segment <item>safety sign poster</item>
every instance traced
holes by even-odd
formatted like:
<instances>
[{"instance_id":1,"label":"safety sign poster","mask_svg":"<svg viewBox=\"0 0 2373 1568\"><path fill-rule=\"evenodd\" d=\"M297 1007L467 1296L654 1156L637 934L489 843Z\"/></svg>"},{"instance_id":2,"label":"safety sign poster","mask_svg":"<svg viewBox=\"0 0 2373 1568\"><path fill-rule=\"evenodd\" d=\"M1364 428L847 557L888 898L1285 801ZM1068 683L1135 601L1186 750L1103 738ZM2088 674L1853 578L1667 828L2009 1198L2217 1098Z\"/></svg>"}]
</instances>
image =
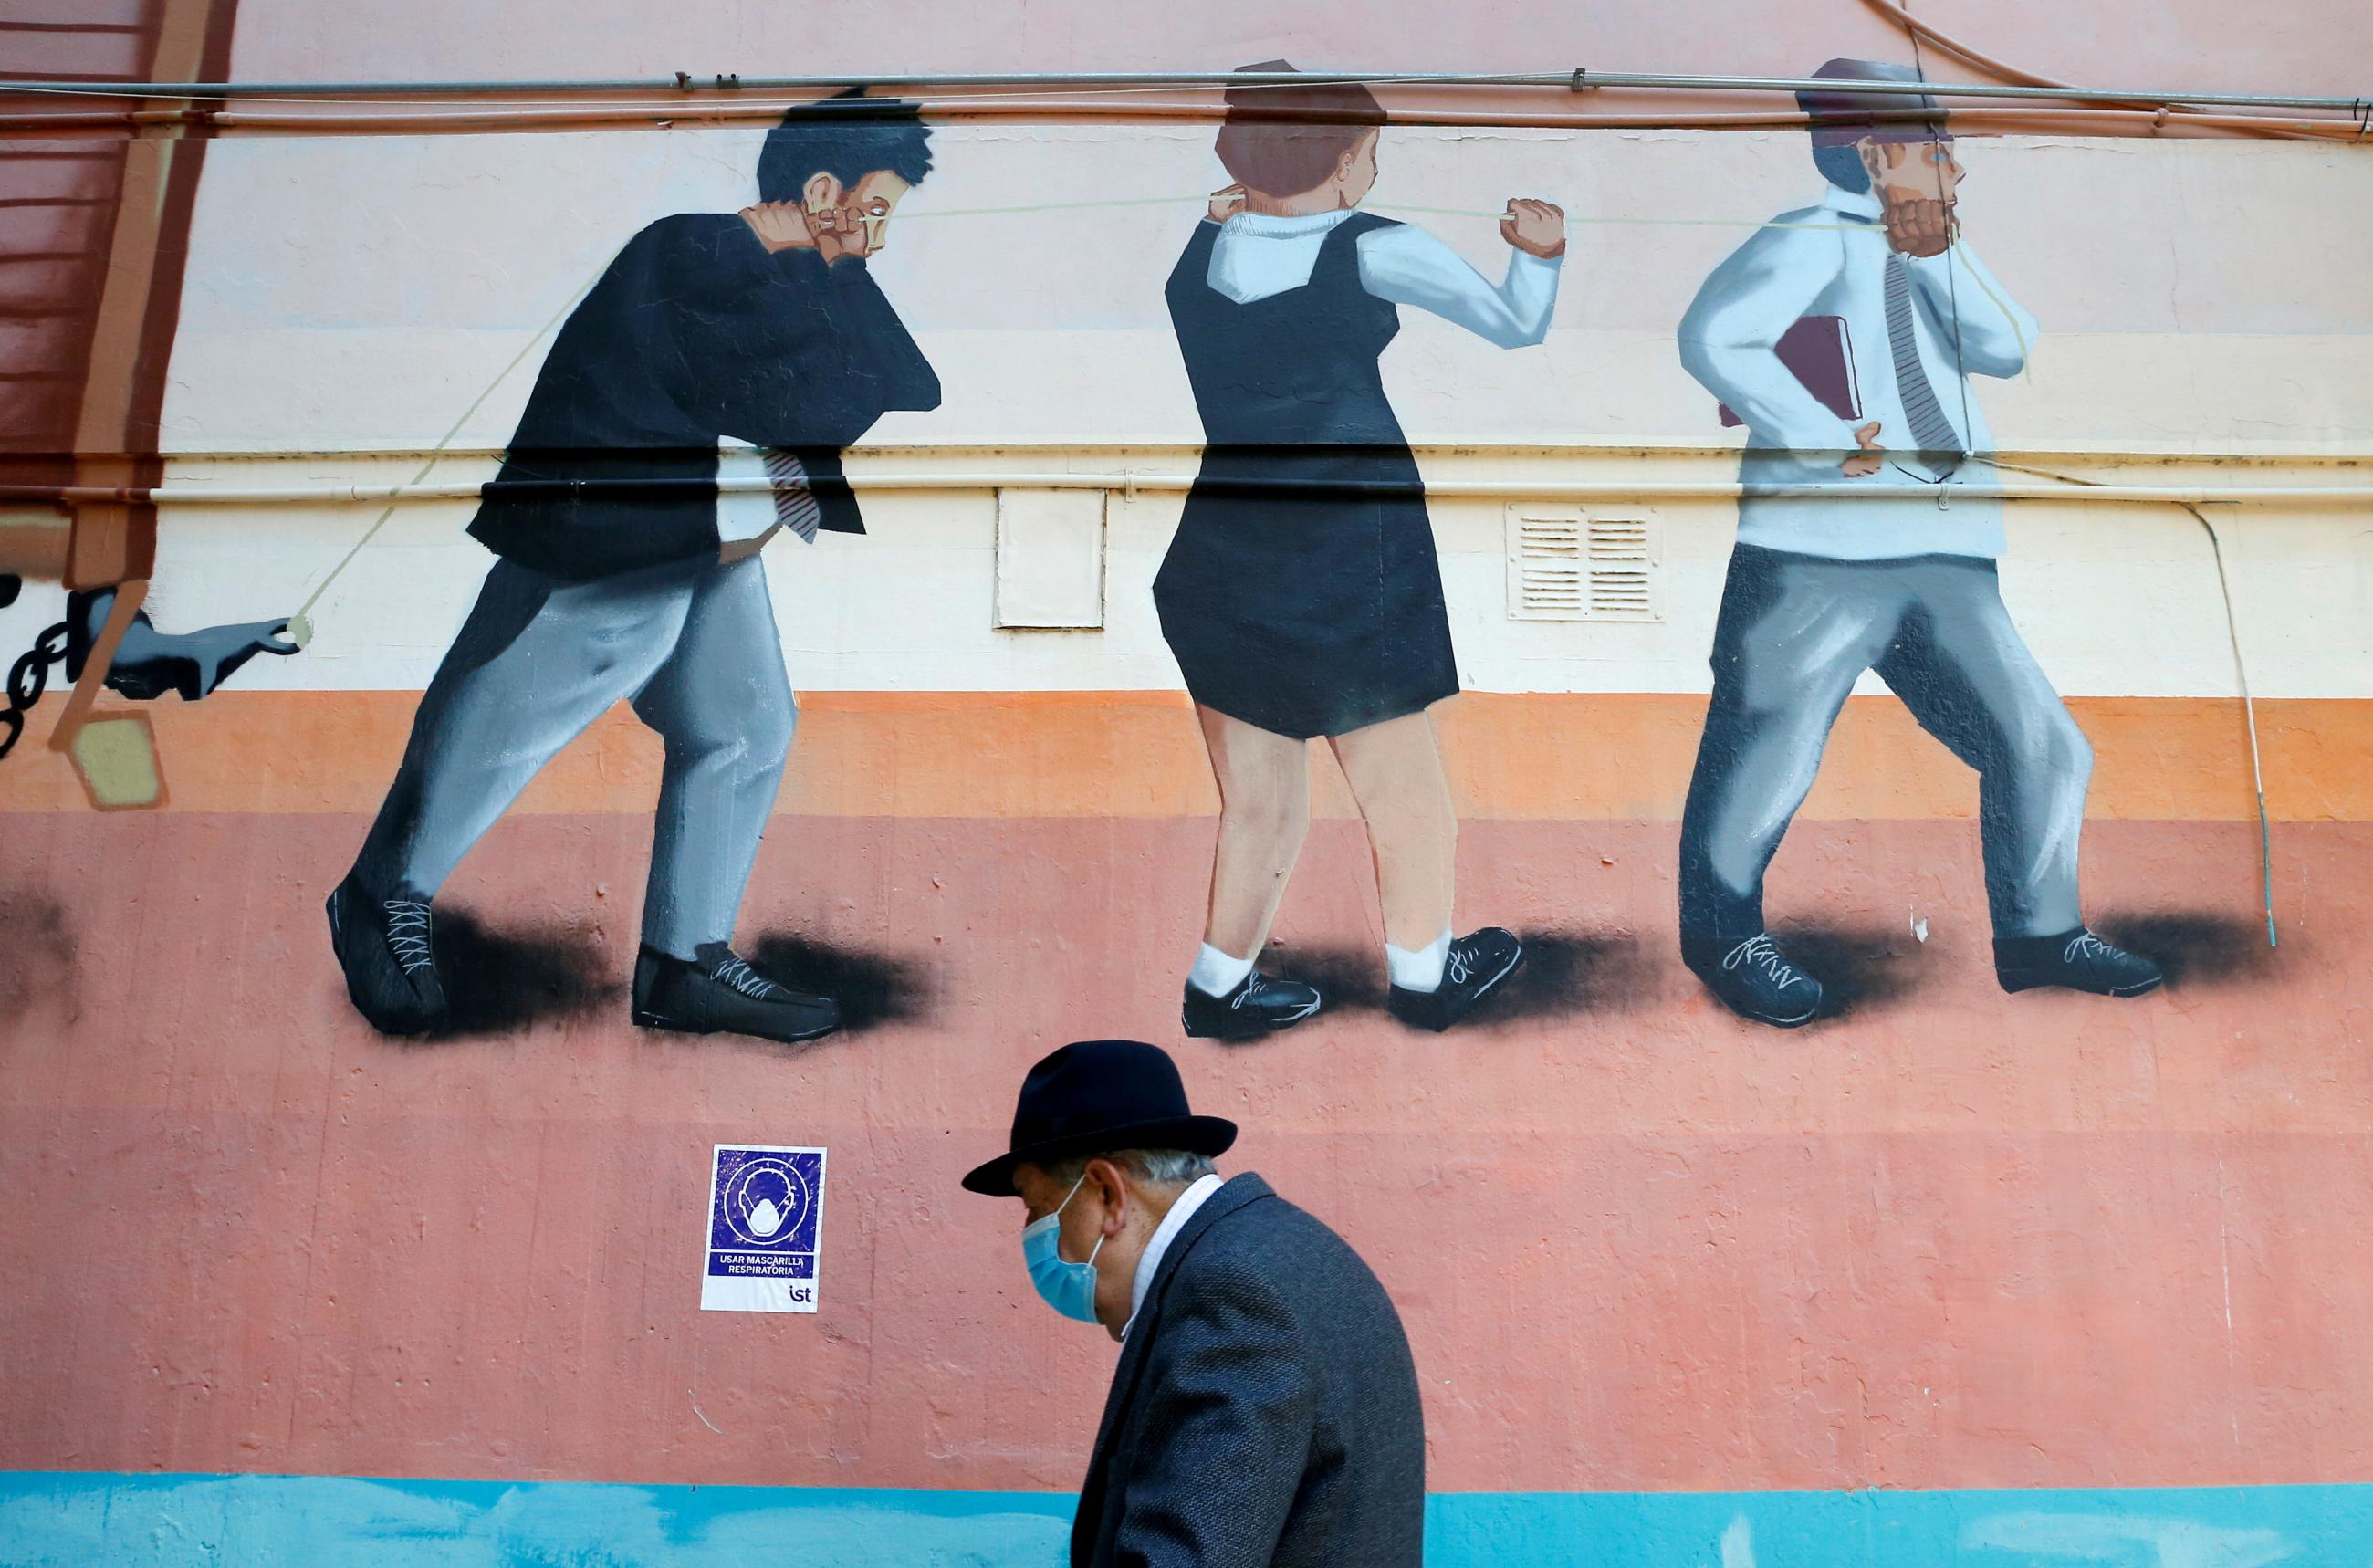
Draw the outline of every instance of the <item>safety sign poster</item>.
<instances>
[{"instance_id":1,"label":"safety sign poster","mask_svg":"<svg viewBox=\"0 0 2373 1568\"><path fill-rule=\"evenodd\" d=\"M765 1145L719 1144L713 1147L707 1251L701 1298L702 1310L813 1313L818 1309L818 1269L825 1166L824 1149Z\"/></svg>"}]
</instances>

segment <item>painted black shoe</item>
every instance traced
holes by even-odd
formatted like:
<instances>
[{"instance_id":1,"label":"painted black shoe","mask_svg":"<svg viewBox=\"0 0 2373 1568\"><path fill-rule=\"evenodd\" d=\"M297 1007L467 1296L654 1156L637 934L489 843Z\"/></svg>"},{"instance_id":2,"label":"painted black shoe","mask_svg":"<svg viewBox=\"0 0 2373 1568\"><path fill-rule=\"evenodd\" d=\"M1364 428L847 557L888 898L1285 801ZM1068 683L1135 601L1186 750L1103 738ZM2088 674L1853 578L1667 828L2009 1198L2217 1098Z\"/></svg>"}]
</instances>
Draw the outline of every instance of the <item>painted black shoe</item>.
<instances>
[{"instance_id":1,"label":"painted black shoe","mask_svg":"<svg viewBox=\"0 0 2373 1568\"><path fill-rule=\"evenodd\" d=\"M446 1026L449 1016L447 997L433 956L430 901L412 889L398 889L393 896L371 897L352 872L328 897L326 907L333 950L343 969L352 1004L380 1033L401 1036L432 1033Z\"/></svg>"},{"instance_id":2,"label":"painted black shoe","mask_svg":"<svg viewBox=\"0 0 2373 1568\"><path fill-rule=\"evenodd\" d=\"M2049 937L1997 940L1994 944L1997 977L2004 991L2015 993L2033 989L2053 987L2121 999L2137 997L2159 989L2165 977L2157 964L2109 942L2088 930L2080 928L2072 932Z\"/></svg>"},{"instance_id":3,"label":"painted black shoe","mask_svg":"<svg viewBox=\"0 0 2373 1568\"><path fill-rule=\"evenodd\" d=\"M1765 932L1740 942L1682 937L1684 964L1734 1012L1751 1021L1783 1028L1799 1027L1812 1021L1819 1012L1825 992L1818 980L1788 959Z\"/></svg>"},{"instance_id":4,"label":"painted black shoe","mask_svg":"<svg viewBox=\"0 0 2373 1568\"><path fill-rule=\"evenodd\" d=\"M1519 939L1504 928L1486 927L1451 942L1441 984L1433 991L1417 991L1393 985L1387 999L1388 1012L1407 1024L1441 1032L1458 1023L1522 966L1526 952Z\"/></svg>"},{"instance_id":5,"label":"painted black shoe","mask_svg":"<svg viewBox=\"0 0 2373 1568\"><path fill-rule=\"evenodd\" d=\"M721 1031L787 1043L801 1043L827 1035L841 1027L840 1007L833 999L795 990L762 975L720 941L697 946L694 960L680 959L645 945L638 954L632 993L632 1020L643 1027L704 1035Z\"/></svg>"},{"instance_id":6,"label":"painted black shoe","mask_svg":"<svg viewBox=\"0 0 2373 1568\"><path fill-rule=\"evenodd\" d=\"M1322 1007L1321 992L1308 984L1254 972L1225 996L1215 997L1189 983L1184 989L1182 1020L1186 1035L1199 1038L1243 1039L1282 1029L1315 1015Z\"/></svg>"}]
</instances>

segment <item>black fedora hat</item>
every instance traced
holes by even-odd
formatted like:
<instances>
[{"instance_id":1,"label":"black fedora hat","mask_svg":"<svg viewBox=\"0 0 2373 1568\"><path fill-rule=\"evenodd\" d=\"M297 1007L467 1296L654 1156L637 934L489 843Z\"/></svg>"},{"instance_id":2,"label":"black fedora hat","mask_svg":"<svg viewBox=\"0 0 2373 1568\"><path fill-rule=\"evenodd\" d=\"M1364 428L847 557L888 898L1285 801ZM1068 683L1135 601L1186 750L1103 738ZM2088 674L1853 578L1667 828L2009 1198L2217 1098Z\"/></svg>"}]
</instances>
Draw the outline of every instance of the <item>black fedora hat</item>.
<instances>
[{"instance_id":1,"label":"black fedora hat","mask_svg":"<svg viewBox=\"0 0 2373 1568\"><path fill-rule=\"evenodd\" d=\"M1109 1039L1070 1043L1032 1067L1018 1096L1007 1153L975 1168L963 1178L964 1188L983 1195L1011 1197L1015 1166L1128 1149L1161 1149L1217 1155L1233 1144L1238 1128L1226 1119L1192 1114L1175 1062L1161 1047L1135 1040Z\"/></svg>"}]
</instances>

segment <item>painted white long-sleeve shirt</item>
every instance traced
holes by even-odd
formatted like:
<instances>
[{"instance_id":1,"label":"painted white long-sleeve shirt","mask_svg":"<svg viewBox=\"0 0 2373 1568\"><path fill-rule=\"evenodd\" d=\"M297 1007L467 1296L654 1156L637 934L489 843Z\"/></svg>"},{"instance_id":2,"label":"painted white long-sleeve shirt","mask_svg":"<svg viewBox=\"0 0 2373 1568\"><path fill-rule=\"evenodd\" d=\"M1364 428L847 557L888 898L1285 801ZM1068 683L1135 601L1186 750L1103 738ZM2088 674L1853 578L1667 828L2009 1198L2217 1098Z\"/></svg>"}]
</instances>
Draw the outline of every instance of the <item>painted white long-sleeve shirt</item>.
<instances>
[{"instance_id":1,"label":"painted white long-sleeve shirt","mask_svg":"<svg viewBox=\"0 0 2373 1568\"><path fill-rule=\"evenodd\" d=\"M1745 486L1929 486L1936 497L1839 499L1747 495L1740 502L1738 538L1742 544L1836 559L1893 559L1934 553L1994 559L2005 548L2000 501L1957 495L1967 485L1993 486L1993 437L1969 383L1970 375L2015 376L2023 369L2038 327L1962 244L1937 257L1907 258L1918 359L1940 407L1971 457L1942 483L1916 465L1889 461L1865 481L1845 478L1840 470L1860 423L1879 422L1878 445L1901 451L1917 446L1899 390L1884 302L1888 246L1877 196L1832 187L1820 205L1783 214L1750 238L1710 275L1679 325L1679 357L1689 374L1744 421L1748 434L1739 473ZM1802 316L1843 318L1861 419L1841 419L1808 392L1777 357L1776 343Z\"/></svg>"},{"instance_id":2,"label":"painted white long-sleeve shirt","mask_svg":"<svg viewBox=\"0 0 2373 1568\"><path fill-rule=\"evenodd\" d=\"M1513 248L1507 275L1496 288L1444 243L1413 225L1397 224L1363 232L1356 241L1362 286L1376 298L1436 314L1506 349L1542 343L1552 317L1563 258L1540 258ZM1206 279L1215 290L1240 304L1264 298L1307 284L1327 235L1356 208L1290 217L1241 213L1226 220L1213 246Z\"/></svg>"},{"instance_id":3,"label":"painted white long-sleeve shirt","mask_svg":"<svg viewBox=\"0 0 2373 1568\"><path fill-rule=\"evenodd\" d=\"M768 468L766 450L727 439L719 441L719 481L773 482L769 488L734 492L720 491L718 506L718 529L721 544L747 543L770 537L781 521L775 492L782 483ZM804 476L804 467L794 456L784 466L792 474ZM805 542L815 543L812 534Z\"/></svg>"}]
</instances>

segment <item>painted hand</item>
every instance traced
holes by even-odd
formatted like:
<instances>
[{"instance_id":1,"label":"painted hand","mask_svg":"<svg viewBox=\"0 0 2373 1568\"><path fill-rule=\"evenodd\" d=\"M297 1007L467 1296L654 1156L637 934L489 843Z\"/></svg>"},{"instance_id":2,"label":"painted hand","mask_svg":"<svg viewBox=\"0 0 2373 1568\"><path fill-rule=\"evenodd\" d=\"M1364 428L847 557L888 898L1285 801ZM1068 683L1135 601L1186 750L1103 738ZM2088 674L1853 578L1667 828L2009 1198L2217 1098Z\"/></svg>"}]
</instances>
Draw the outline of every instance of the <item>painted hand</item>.
<instances>
[{"instance_id":1,"label":"painted hand","mask_svg":"<svg viewBox=\"0 0 2373 1568\"><path fill-rule=\"evenodd\" d=\"M732 565L758 554L780 530L781 524L777 524L753 539L728 541L719 547L719 564Z\"/></svg>"},{"instance_id":2,"label":"painted hand","mask_svg":"<svg viewBox=\"0 0 2373 1568\"><path fill-rule=\"evenodd\" d=\"M867 214L852 206L833 206L808 210L806 217L819 254L830 264L847 257L865 259L880 248L875 242L881 230L867 225Z\"/></svg>"},{"instance_id":3,"label":"painted hand","mask_svg":"<svg viewBox=\"0 0 2373 1568\"><path fill-rule=\"evenodd\" d=\"M1880 422L1872 421L1857 428L1854 432L1857 443L1864 451L1845 458L1841 466L1841 475L1851 478L1865 477L1877 473L1884 463L1881 455L1885 450L1876 439L1881 427Z\"/></svg>"},{"instance_id":4,"label":"painted hand","mask_svg":"<svg viewBox=\"0 0 2373 1568\"><path fill-rule=\"evenodd\" d=\"M1881 220L1890 247L1900 253L1917 257L1931 257L1944 253L1957 232L1952 203L1930 197L1887 201Z\"/></svg>"},{"instance_id":5,"label":"painted hand","mask_svg":"<svg viewBox=\"0 0 2373 1568\"><path fill-rule=\"evenodd\" d=\"M164 634L146 625L137 625L127 634L106 676L107 686L136 700L154 700L170 690L193 702L205 697L260 652L284 656L299 651L297 644L282 637L289 622L281 619L207 627L186 634Z\"/></svg>"},{"instance_id":6,"label":"painted hand","mask_svg":"<svg viewBox=\"0 0 2373 1568\"><path fill-rule=\"evenodd\" d=\"M798 203L789 200L763 203L741 209L739 214L750 226L770 252L811 244L808 223Z\"/></svg>"},{"instance_id":7,"label":"painted hand","mask_svg":"<svg viewBox=\"0 0 2373 1568\"><path fill-rule=\"evenodd\" d=\"M1246 188L1240 183L1231 185L1210 194L1207 215L1211 221L1223 222L1243 210L1246 196Z\"/></svg>"},{"instance_id":8,"label":"painted hand","mask_svg":"<svg viewBox=\"0 0 2373 1568\"><path fill-rule=\"evenodd\" d=\"M1529 254L1545 259L1561 256L1566 247L1564 210L1549 203L1534 199L1511 198L1506 205L1507 214L1501 221L1501 236L1512 246Z\"/></svg>"}]
</instances>

